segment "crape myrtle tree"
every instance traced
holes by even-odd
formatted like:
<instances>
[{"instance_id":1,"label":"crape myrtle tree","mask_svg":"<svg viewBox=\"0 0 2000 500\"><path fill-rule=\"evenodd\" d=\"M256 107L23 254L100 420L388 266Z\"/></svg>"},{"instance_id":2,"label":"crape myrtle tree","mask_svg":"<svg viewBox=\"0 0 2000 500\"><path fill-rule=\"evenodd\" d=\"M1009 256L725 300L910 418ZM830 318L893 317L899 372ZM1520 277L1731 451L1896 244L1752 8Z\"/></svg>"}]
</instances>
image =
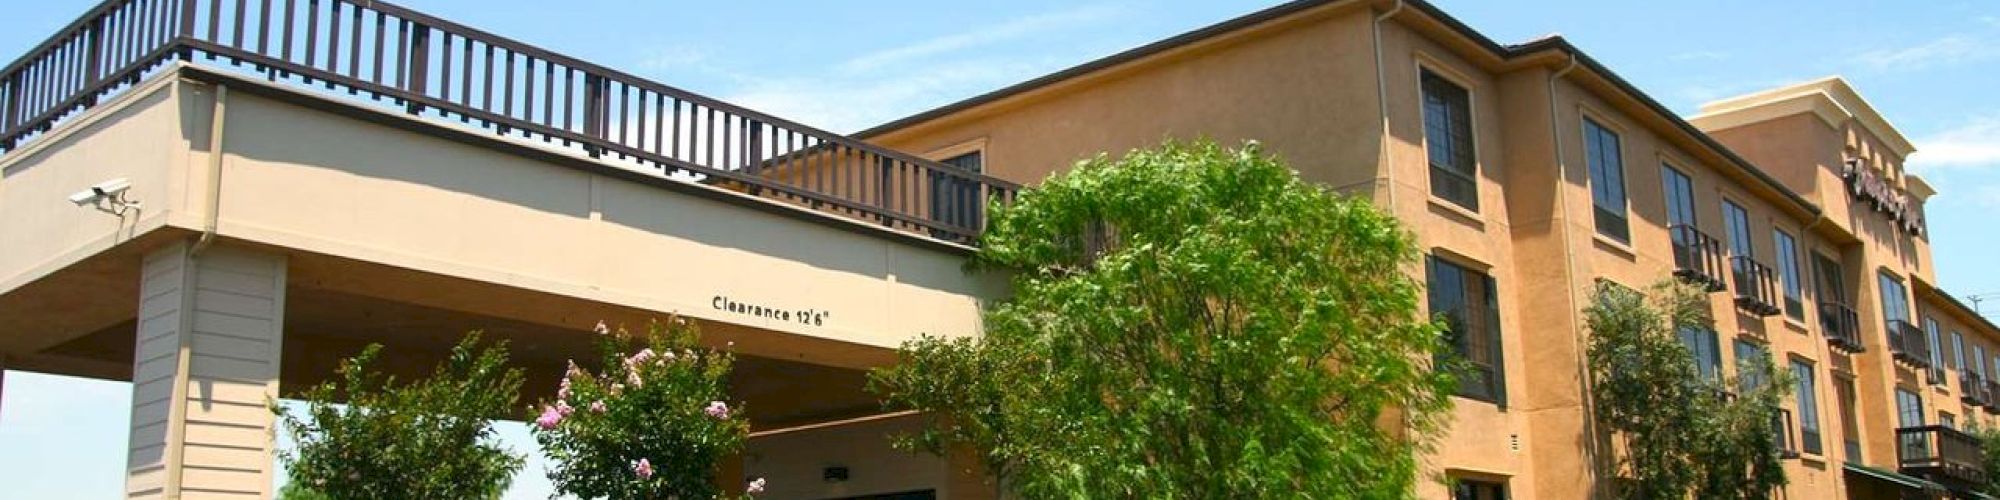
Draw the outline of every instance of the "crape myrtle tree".
<instances>
[{"instance_id":1,"label":"crape myrtle tree","mask_svg":"<svg viewBox=\"0 0 2000 500\"><path fill-rule=\"evenodd\" d=\"M1714 331L1707 291L1694 285L1668 280L1652 286L1645 293L1608 282L1599 285L1585 314L1590 333L1588 352L1592 402L1597 419L1616 444L1616 458L1609 463L1616 468L1601 476L1629 478L1612 483L1615 497L1638 499L1747 499L1768 497L1774 489L1786 483L1777 439L1779 403L1792 389L1791 375L1778 371L1767 357L1738 361L1735 377L1702 377L1680 333Z\"/></svg>"},{"instance_id":2,"label":"crape myrtle tree","mask_svg":"<svg viewBox=\"0 0 2000 500\"><path fill-rule=\"evenodd\" d=\"M1413 495L1418 453L1438 427L1454 382L1430 363L1444 346L1440 326L1419 313L1420 286L1412 278L1419 253L1410 234L1366 199L1349 198L1308 182L1252 142L1234 150L1210 142L1170 143L1115 159L1094 157L1022 194L1012 206L995 206L972 267L1011 271L1014 295L986 311L984 334L976 339L922 338L904 346L899 364L871 373L871 386L892 408L924 410L929 430L902 438L901 446L938 452L971 449L1008 488L1027 498L1399 498Z\"/></svg>"},{"instance_id":3,"label":"crape myrtle tree","mask_svg":"<svg viewBox=\"0 0 2000 500\"><path fill-rule=\"evenodd\" d=\"M479 349L479 333L466 334L429 377L403 382L375 370L382 346L375 344L341 363L335 378L300 393L306 405L300 414L272 405L297 448L279 454L287 469L286 498L329 499L498 499L522 464L522 457L510 453L494 439L490 418L518 411L516 400L523 378L522 370L507 367L508 357L504 341Z\"/></svg>"}]
</instances>

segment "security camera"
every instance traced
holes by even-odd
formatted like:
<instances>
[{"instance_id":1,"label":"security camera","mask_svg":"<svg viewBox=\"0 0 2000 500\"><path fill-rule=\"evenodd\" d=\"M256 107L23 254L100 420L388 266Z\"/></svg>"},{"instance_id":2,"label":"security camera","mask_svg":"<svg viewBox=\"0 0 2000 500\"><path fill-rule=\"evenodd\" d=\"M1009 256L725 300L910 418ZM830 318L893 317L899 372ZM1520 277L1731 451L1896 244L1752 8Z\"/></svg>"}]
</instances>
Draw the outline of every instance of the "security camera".
<instances>
[{"instance_id":1,"label":"security camera","mask_svg":"<svg viewBox=\"0 0 2000 500\"><path fill-rule=\"evenodd\" d=\"M92 206L99 210L123 217L128 210L140 209L140 203L126 198L131 185L126 178L117 178L100 183L82 191L73 194L68 197L69 201L79 206Z\"/></svg>"}]
</instances>

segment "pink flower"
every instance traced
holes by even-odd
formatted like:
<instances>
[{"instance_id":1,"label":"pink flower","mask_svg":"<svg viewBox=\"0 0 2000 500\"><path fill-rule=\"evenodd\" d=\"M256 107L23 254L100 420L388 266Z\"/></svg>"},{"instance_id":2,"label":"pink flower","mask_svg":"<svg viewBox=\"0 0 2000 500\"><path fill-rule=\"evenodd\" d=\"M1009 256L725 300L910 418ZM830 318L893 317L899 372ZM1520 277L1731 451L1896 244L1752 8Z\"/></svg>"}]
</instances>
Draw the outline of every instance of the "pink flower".
<instances>
[{"instance_id":1,"label":"pink flower","mask_svg":"<svg viewBox=\"0 0 2000 500\"><path fill-rule=\"evenodd\" d=\"M561 381L557 395L559 400L568 400L572 394L572 383L570 377L566 375Z\"/></svg>"},{"instance_id":2,"label":"pink flower","mask_svg":"<svg viewBox=\"0 0 2000 500\"><path fill-rule=\"evenodd\" d=\"M729 417L730 409L727 404L721 401L711 401L708 406L704 409L705 413L710 417L718 419L724 419Z\"/></svg>"},{"instance_id":3,"label":"pink flower","mask_svg":"<svg viewBox=\"0 0 2000 500\"><path fill-rule=\"evenodd\" d=\"M643 380L639 372L635 369L628 371L627 381L632 387L637 388L643 387Z\"/></svg>"},{"instance_id":4,"label":"pink flower","mask_svg":"<svg viewBox=\"0 0 2000 500\"><path fill-rule=\"evenodd\" d=\"M610 333L610 330L604 321L600 320L595 325L593 329L594 332L601 335L608 334Z\"/></svg>"},{"instance_id":5,"label":"pink flower","mask_svg":"<svg viewBox=\"0 0 2000 500\"><path fill-rule=\"evenodd\" d=\"M566 417L573 413L574 409L566 401L559 401L555 404L554 408L561 417Z\"/></svg>"},{"instance_id":6,"label":"pink flower","mask_svg":"<svg viewBox=\"0 0 2000 500\"><path fill-rule=\"evenodd\" d=\"M646 348L633 355L629 359L628 364L636 365L650 360L656 356L655 352L649 348Z\"/></svg>"},{"instance_id":7,"label":"pink flower","mask_svg":"<svg viewBox=\"0 0 2000 500\"><path fill-rule=\"evenodd\" d=\"M649 479L653 474L653 469L648 459L642 457L634 466L635 475L641 479Z\"/></svg>"},{"instance_id":8,"label":"pink flower","mask_svg":"<svg viewBox=\"0 0 2000 500\"><path fill-rule=\"evenodd\" d=\"M763 477L758 477L750 481L746 487L746 493L751 494L760 494L765 491L766 481Z\"/></svg>"},{"instance_id":9,"label":"pink flower","mask_svg":"<svg viewBox=\"0 0 2000 500\"><path fill-rule=\"evenodd\" d=\"M592 403L588 408L594 413L603 413L608 410L604 401L599 400Z\"/></svg>"},{"instance_id":10,"label":"pink flower","mask_svg":"<svg viewBox=\"0 0 2000 500\"><path fill-rule=\"evenodd\" d=\"M535 421L536 425L545 430L552 430L560 423L564 415L556 407L550 406L545 406L543 412Z\"/></svg>"}]
</instances>

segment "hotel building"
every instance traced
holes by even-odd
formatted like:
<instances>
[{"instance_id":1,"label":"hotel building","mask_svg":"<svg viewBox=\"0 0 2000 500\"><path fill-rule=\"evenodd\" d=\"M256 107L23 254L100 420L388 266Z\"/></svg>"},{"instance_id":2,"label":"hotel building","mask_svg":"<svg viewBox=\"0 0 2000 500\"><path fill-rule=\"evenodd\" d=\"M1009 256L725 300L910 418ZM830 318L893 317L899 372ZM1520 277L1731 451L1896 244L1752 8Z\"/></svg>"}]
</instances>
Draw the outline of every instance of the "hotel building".
<instances>
[{"instance_id":1,"label":"hotel building","mask_svg":"<svg viewBox=\"0 0 2000 500\"><path fill-rule=\"evenodd\" d=\"M885 436L915 424L907 415L883 412L862 388L865 369L894 361L893 347L918 335L978 335L981 303L1006 297L1005 276L963 272L988 199L1003 199L1084 157L1186 138L1261 142L1310 180L1374 201L1406 223L1425 248L1431 312L1453 318L1457 348L1473 365L1427 467L1458 482L1420 484L1420 498L1589 498L1605 494L1609 446L1588 415L1582 310L1600 281L1639 287L1674 275L1710 289L1716 329L1682 333L1704 377L1730 376L1740 361L1763 356L1795 376L1797 390L1773 419L1789 481L1782 498L1975 498L1984 478L1981 445L1959 429L1992 425L2000 407L2000 329L1938 287L1922 206L1936 190L1903 167L1914 146L1844 80L1828 78L1706 104L1696 116L1680 117L1559 36L1501 45L1421 0L1297 0L854 134L836 135L386 3L348 0L107 0L0 72L0 329L0 366L133 382L131 422L127 490L131 497L252 498L272 495L272 419L263 401L324 379L340 357L380 341L391 364L418 371L468 329L508 339L530 374L531 398L546 396L566 358L586 356L597 320L634 325L674 312L701 322L709 341L742 353L732 387L749 406L754 431L746 454L719 477L768 477L773 498L992 498L994 489L968 457L911 455L889 450Z\"/></svg>"}]
</instances>

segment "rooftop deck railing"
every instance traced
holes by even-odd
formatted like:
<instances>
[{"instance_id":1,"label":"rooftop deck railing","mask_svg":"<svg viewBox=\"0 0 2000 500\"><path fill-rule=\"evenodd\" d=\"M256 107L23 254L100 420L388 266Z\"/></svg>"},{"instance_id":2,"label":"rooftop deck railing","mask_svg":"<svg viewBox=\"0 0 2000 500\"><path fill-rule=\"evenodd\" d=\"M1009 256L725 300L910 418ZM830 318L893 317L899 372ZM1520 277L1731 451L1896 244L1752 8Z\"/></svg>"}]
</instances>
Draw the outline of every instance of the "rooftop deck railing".
<instances>
[{"instance_id":1,"label":"rooftop deck railing","mask_svg":"<svg viewBox=\"0 0 2000 500\"><path fill-rule=\"evenodd\" d=\"M982 227L987 200L1011 200L1019 185L767 115L384 2L364 0L106 0L0 72L0 154L10 153L63 120L132 85L171 61L180 60L246 73L301 87L319 85L368 104L389 105L427 118L456 119L491 131L645 164L661 175L707 183L956 242L971 243Z\"/></svg>"}]
</instances>

